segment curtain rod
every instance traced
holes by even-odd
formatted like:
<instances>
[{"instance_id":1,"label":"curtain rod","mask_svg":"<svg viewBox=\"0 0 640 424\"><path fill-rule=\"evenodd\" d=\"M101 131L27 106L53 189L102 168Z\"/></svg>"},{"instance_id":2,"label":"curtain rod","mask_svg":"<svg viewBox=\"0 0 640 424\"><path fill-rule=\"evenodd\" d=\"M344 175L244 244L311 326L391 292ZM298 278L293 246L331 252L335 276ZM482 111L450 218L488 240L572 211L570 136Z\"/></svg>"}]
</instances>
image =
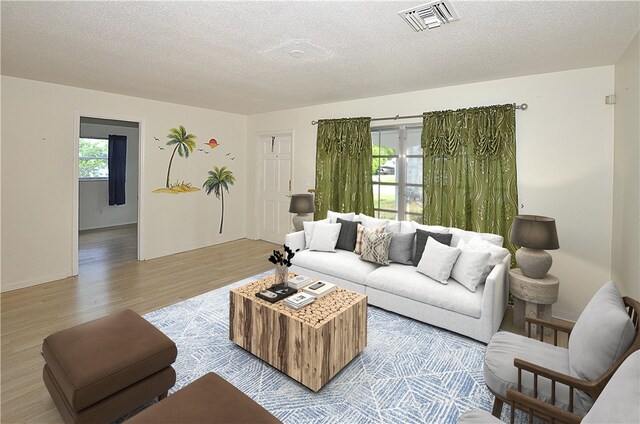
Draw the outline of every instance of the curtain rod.
<instances>
[{"instance_id":1,"label":"curtain rod","mask_svg":"<svg viewBox=\"0 0 640 424\"><path fill-rule=\"evenodd\" d=\"M390 120L406 119L419 118L423 117L423 115L415 115L403 116L397 115L393 117L372 118L371 121ZM523 102L520 106L514 103L515 109L522 110L524 111L528 109L528 104ZM318 121L312 120L310 124L315 125L319 122Z\"/></svg>"}]
</instances>

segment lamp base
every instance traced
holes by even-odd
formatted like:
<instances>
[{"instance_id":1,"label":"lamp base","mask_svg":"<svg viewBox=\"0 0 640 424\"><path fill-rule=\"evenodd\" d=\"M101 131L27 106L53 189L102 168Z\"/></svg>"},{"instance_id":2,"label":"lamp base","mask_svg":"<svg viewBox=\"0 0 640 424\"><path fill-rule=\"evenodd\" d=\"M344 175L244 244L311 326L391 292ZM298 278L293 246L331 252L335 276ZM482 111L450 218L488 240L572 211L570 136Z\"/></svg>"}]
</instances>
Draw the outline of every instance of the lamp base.
<instances>
[{"instance_id":1,"label":"lamp base","mask_svg":"<svg viewBox=\"0 0 640 424\"><path fill-rule=\"evenodd\" d=\"M552 256L547 252L543 250L533 249L522 247L516 251L516 261L521 270L523 275L530 278L539 279L545 278L552 264Z\"/></svg>"},{"instance_id":2,"label":"lamp base","mask_svg":"<svg viewBox=\"0 0 640 424\"><path fill-rule=\"evenodd\" d=\"M301 231L304 229L303 222L306 221L312 221L312 216L308 214L296 214L298 215L294 215L292 220L294 228L297 231Z\"/></svg>"}]
</instances>

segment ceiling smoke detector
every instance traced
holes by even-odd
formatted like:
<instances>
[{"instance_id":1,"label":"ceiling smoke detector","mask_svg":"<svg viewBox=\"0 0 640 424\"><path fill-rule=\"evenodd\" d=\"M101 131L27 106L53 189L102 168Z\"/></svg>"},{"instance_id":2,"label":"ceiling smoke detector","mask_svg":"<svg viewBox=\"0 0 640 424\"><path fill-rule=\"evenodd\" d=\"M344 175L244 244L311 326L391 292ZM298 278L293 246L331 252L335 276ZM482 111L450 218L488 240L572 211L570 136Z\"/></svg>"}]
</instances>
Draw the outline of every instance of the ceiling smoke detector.
<instances>
[{"instance_id":1,"label":"ceiling smoke detector","mask_svg":"<svg viewBox=\"0 0 640 424\"><path fill-rule=\"evenodd\" d=\"M444 24L459 20L460 19L448 0L439 0L434 2L428 3L398 12L401 17L417 32L427 29L431 29L439 27Z\"/></svg>"}]
</instances>

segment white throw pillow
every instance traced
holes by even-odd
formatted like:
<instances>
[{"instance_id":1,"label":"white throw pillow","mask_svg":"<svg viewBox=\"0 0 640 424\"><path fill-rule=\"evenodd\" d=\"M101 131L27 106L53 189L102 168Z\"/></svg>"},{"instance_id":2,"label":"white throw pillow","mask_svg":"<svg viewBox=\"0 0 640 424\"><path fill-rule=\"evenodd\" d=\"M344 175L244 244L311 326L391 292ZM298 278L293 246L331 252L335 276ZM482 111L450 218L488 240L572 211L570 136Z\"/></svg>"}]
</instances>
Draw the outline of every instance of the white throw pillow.
<instances>
[{"instance_id":1,"label":"white throw pillow","mask_svg":"<svg viewBox=\"0 0 640 424\"><path fill-rule=\"evenodd\" d=\"M313 235L314 226L318 223L328 223L330 222L328 218L326 219L315 221L303 221L303 227L305 235L305 249L309 249L310 245Z\"/></svg>"},{"instance_id":2,"label":"white throw pillow","mask_svg":"<svg viewBox=\"0 0 640 424\"><path fill-rule=\"evenodd\" d=\"M401 233L401 222L396 220L390 220L385 229L385 232L397 234Z\"/></svg>"},{"instance_id":3,"label":"white throw pillow","mask_svg":"<svg viewBox=\"0 0 640 424\"><path fill-rule=\"evenodd\" d=\"M509 251L506 248L500 247L484 239L480 236L476 236L464 244L467 248L478 251L487 252L491 255L485 267L480 284L482 284L495 266L503 262L505 258L509 255Z\"/></svg>"},{"instance_id":4,"label":"white throw pillow","mask_svg":"<svg viewBox=\"0 0 640 424\"><path fill-rule=\"evenodd\" d=\"M491 256L489 252L485 252L474 250L468 247L463 239L457 246L460 250L460 254L457 259L451 271L451 277L472 292L476 292L476 287L483 282L482 277L486 266Z\"/></svg>"},{"instance_id":5,"label":"white throw pillow","mask_svg":"<svg viewBox=\"0 0 640 424\"><path fill-rule=\"evenodd\" d=\"M340 213L334 212L329 210L328 212L327 210L327 219L328 219L330 223L335 223L337 222L337 218L340 218L344 220L353 221L355 217L355 213L354 212L348 213Z\"/></svg>"},{"instance_id":6,"label":"white throw pillow","mask_svg":"<svg viewBox=\"0 0 640 424\"><path fill-rule=\"evenodd\" d=\"M313 230L313 233L309 249L315 251L335 252L335 247L337 243L342 224L338 223L337 224L325 223L316 223Z\"/></svg>"},{"instance_id":7,"label":"white throw pillow","mask_svg":"<svg viewBox=\"0 0 640 424\"><path fill-rule=\"evenodd\" d=\"M450 276L453 267L460 253L460 249L447 246L437 241L429 236L423 254L417 268L418 271L443 284L448 284L447 280Z\"/></svg>"},{"instance_id":8,"label":"white throw pillow","mask_svg":"<svg viewBox=\"0 0 640 424\"><path fill-rule=\"evenodd\" d=\"M359 215L359 219L364 227L370 229L382 227L386 228L389 223L389 219L380 219L373 217L371 217L361 213Z\"/></svg>"},{"instance_id":9,"label":"white throw pillow","mask_svg":"<svg viewBox=\"0 0 640 424\"><path fill-rule=\"evenodd\" d=\"M470 241L473 237L479 237L499 247L503 247L503 240L504 240L502 236L490 233L481 233L470 231L464 230L457 228L451 227L449 231L453 236L451 244L453 246L457 246L460 240Z\"/></svg>"},{"instance_id":10,"label":"white throw pillow","mask_svg":"<svg viewBox=\"0 0 640 424\"><path fill-rule=\"evenodd\" d=\"M443 226L435 225L427 225L419 224L415 221L411 221L411 228L414 233L418 229L435 233L449 233L449 228Z\"/></svg>"}]
</instances>

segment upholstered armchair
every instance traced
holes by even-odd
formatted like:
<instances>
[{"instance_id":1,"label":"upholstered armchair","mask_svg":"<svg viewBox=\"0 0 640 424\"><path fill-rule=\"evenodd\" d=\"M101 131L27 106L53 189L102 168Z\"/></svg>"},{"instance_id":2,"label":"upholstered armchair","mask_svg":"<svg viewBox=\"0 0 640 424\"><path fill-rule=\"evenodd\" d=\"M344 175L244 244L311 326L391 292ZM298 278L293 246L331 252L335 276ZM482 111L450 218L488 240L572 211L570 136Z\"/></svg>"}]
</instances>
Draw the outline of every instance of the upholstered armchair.
<instances>
[{"instance_id":1,"label":"upholstered armchair","mask_svg":"<svg viewBox=\"0 0 640 424\"><path fill-rule=\"evenodd\" d=\"M607 423L636 424L640 422L640 350L632 353L619 367L606 385L584 418L542 401L538 399L510 389L507 390L507 397L509 401L514 401L531 416L535 413L539 416L548 417L549 421L556 422L562 421L570 423L595 424ZM465 413L458 419L458 424L485 424L494 423L499 424L503 422L484 411L473 410Z\"/></svg>"},{"instance_id":2,"label":"upholstered armchair","mask_svg":"<svg viewBox=\"0 0 640 424\"><path fill-rule=\"evenodd\" d=\"M555 406L554 413L559 419L565 410L567 417L565 421L574 422L588 412L612 376L626 358L640 348L640 339L638 331L638 315L640 311L640 303L627 297L623 299L612 281L599 289L573 326L560 325L540 320L528 318L527 325L535 324L540 327L540 340L521 336L508 332L499 332L494 335L487 346L484 362L484 377L488 388L495 396L493 416L500 417L504 401L514 407L531 409L531 402L524 403L524 399L534 399L540 403L535 410L544 416L541 404ZM569 336L568 349L557 346L557 331L567 332ZM554 333L554 345L543 343L544 328L551 328Z\"/></svg>"}]
</instances>

